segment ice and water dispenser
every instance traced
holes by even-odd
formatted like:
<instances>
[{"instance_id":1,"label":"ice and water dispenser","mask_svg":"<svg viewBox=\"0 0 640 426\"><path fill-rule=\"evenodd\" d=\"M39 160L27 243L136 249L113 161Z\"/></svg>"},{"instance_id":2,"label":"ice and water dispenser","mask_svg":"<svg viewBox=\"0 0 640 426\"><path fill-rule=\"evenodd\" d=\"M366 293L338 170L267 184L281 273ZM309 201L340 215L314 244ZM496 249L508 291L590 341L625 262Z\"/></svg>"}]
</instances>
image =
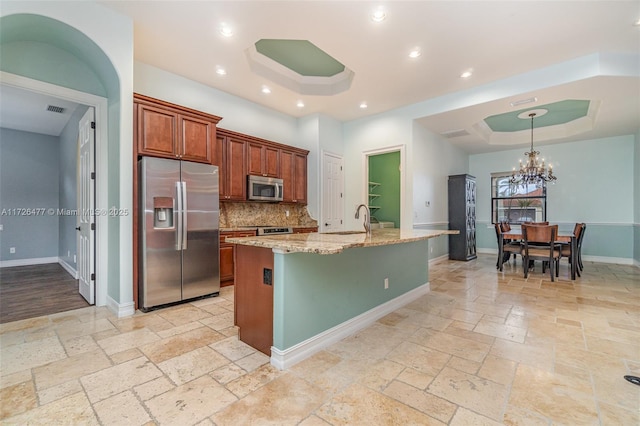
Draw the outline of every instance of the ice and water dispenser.
<instances>
[{"instance_id":1,"label":"ice and water dispenser","mask_svg":"<svg viewBox=\"0 0 640 426\"><path fill-rule=\"evenodd\" d=\"M154 228L160 228L158 229L169 228L173 228L174 208L174 199L171 197L153 197L154 219Z\"/></svg>"}]
</instances>

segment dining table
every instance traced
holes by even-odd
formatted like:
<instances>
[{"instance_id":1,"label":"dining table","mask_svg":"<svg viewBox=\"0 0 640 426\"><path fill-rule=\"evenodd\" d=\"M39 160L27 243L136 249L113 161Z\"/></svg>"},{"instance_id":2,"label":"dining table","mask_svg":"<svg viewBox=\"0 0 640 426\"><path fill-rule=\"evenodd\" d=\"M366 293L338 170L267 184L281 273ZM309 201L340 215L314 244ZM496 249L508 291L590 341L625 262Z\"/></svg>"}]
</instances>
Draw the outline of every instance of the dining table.
<instances>
[{"instance_id":1,"label":"dining table","mask_svg":"<svg viewBox=\"0 0 640 426\"><path fill-rule=\"evenodd\" d=\"M569 243L571 247L570 263L571 269L571 280L576 280L577 262L577 238L573 232L559 232L556 238L556 243ZM523 240L523 236L520 230L516 229L512 229L503 233L502 236L503 240L510 240L521 241ZM503 259L503 244L498 244L499 255L499 259Z\"/></svg>"}]
</instances>

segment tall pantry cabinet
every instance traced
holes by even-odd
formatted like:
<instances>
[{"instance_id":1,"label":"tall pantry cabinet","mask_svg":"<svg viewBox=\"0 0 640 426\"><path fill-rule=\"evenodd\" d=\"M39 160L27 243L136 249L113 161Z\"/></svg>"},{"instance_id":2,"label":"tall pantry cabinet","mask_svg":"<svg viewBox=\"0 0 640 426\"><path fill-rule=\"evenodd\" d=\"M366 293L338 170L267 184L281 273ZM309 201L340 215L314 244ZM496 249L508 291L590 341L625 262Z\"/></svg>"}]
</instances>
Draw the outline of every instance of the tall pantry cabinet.
<instances>
[{"instance_id":1,"label":"tall pantry cabinet","mask_svg":"<svg viewBox=\"0 0 640 426\"><path fill-rule=\"evenodd\" d=\"M475 177L467 174L451 175L448 179L448 207L449 229L461 231L458 235L449 235L449 258L453 260L471 260L477 258L476 249L476 184Z\"/></svg>"}]
</instances>

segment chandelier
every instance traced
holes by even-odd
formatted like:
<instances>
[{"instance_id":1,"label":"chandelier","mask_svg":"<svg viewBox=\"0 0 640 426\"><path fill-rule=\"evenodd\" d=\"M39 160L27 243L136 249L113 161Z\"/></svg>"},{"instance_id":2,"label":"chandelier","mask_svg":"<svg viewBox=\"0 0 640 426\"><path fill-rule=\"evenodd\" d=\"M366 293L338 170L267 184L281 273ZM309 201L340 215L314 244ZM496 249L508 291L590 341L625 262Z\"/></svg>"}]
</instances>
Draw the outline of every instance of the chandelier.
<instances>
[{"instance_id":1,"label":"chandelier","mask_svg":"<svg viewBox=\"0 0 640 426\"><path fill-rule=\"evenodd\" d=\"M534 151L533 144L533 120L537 113L530 113L528 117L531 117L531 151L523 153L528 157L525 165L520 159L519 170L514 169L511 177L509 181L512 184L516 184L520 185L525 184L534 184L542 181L547 182L555 182L557 178L553 175L552 166L550 163L548 167L548 172L543 158L541 164L538 158L540 151Z\"/></svg>"}]
</instances>

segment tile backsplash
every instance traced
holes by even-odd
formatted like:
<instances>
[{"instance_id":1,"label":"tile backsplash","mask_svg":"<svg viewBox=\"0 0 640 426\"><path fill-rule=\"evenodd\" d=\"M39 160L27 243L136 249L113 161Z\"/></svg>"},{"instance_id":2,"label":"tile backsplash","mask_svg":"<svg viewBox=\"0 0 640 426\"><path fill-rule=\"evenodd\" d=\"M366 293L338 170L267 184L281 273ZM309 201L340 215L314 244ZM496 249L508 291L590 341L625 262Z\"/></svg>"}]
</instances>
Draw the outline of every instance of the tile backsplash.
<instances>
[{"instance_id":1,"label":"tile backsplash","mask_svg":"<svg viewBox=\"0 0 640 426\"><path fill-rule=\"evenodd\" d=\"M220 228L229 228L249 226L280 226L303 227L317 227L317 220L311 218L305 205L277 203L245 202L241 203L223 202L220 205ZM287 217L287 211L290 213Z\"/></svg>"}]
</instances>

